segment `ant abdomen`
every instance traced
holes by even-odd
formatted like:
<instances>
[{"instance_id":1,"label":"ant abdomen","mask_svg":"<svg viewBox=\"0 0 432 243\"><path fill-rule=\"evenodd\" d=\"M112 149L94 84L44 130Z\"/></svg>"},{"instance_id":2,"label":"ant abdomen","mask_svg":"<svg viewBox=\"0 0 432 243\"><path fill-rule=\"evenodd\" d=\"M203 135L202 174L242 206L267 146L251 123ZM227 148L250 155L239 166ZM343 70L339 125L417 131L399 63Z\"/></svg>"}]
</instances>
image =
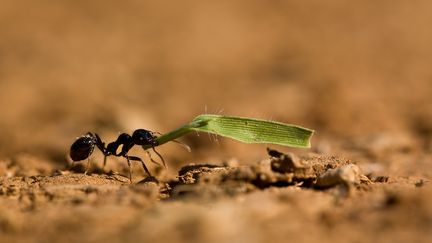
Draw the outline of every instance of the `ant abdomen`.
<instances>
[{"instance_id":1,"label":"ant abdomen","mask_svg":"<svg viewBox=\"0 0 432 243\"><path fill-rule=\"evenodd\" d=\"M70 152L70 158L74 161L78 161L86 159L91 155L94 150L94 149L96 142L96 138L92 133L88 133L85 135L80 137L71 145Z\"/></svg>"}]
</instances>

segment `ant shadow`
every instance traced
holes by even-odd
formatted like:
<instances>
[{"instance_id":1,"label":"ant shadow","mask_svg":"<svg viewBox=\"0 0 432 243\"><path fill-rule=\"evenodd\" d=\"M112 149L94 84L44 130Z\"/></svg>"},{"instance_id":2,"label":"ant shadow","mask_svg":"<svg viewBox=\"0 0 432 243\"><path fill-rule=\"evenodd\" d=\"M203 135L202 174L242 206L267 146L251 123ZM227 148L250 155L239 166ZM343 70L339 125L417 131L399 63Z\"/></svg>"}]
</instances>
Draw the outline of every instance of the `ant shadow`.
<instances>
[{"instance_id":1,"label":"ant shadow","mask_svg":"<svg viewBox=\"0 0 432 243\"><path fill-rule=\"evenodd\" d=\"M117 177L121 176L120 177L130 180L128 176L112 170L107 171L102 168L103 167L95 166L91 166L91 167L87 172L87 174L91 175L92 174L100 175L104 175L108 176L108 179L116 180L120 182L125 182ZM87 168L84 164L80 163L73 163L67 167L66 170L77 174L82 174L86 172ZM156 183L158 185L159 181L156 177L152 176L148 176L143 179L137 182L136 184Z\"/></svg>"},{"instance_id":2,"label":"ant shadow","mask_svg":"<svg viewBox=\"0 0 432 243\"><path fill-rule=\"evenodd\" d=\"M74 173L85 173L87 169L86 166L81 163L73 163L67 167L66 170L67 170ZM107 172L100 167L92 166L91 167L88 172L88 174L107 175L113 175L116 173L112 171Z\"/></svg>"}]
</instances>

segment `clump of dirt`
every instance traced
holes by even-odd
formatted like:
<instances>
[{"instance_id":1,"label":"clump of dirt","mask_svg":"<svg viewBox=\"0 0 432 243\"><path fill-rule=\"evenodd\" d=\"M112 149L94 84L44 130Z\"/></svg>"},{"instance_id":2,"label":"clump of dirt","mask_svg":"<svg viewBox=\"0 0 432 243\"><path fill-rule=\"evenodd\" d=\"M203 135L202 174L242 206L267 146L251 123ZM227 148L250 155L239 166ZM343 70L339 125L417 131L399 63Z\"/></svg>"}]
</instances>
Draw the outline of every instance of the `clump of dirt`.
<instances>
[{"instance_id":1,"label":"clump of dirt","mask_svg":"<svg viewBox=\"0 0 432 243\"><path fill-rule=\"evenodd\" d=\"M350 226L369 233L382 227L392 230L401 230L403 224L412 232L420 233L428 229L432 216L425 198L432 196L427 178L401 178L393 177L380 180L372 180L364 175L356 164L344 158L314 154L298 156L292 153L284 153L268 148L269 158L247 165L237 163L215 164L189 164L179 169L177 176L163 180L149 177L132 184L127 177L115 173L86 175L67 170L57 171L50 175L0 177L0 221L1 241L15 241L38 242L80 240L85 237L84 242L97 241L121 242L126 239L135 239L164 241L168 240L187 241L194 236L199 241L211 240L217 235L227 240L232 238L247 239L239 232L249 232L262 239L270 234L280 243L287 233L298 239L313 241L320 238L338 242L361 237L351 233L342 237L331 232L345 232ZM421 226L417 227L404 223L411 211L407 208L415 205L423 212L408 222ZM316 235L308 235L311 226ZM359 222L367 220L371 224L365 225ZM276 226L279 230L269 228L269 224ZM32 171L31 166L21 172ZM397 233L393 238L400 237Z\"/></svg>"},{"instance_id":2,"label":"clump of dirt","mask_svg":"<svg viewBox=\"0 0 432 243\"><path fill-rule=\"evenodd\" d=\"M169 178L165 181L159 181L154 177L147 177L133 185L126 177L110 171L107 175L96 171L90 176L72 171L55 171L53 175L1 177L0 183L1 187L0 195L9 198L17 197L24 208L35 208L36 202L44 202L83 203L83 200L89 200L88 195L93 193L100 195L126 188L131 184L134 189L144 186L152 188L151 198L168 199L179 199L185 196L198 196L202 198L220 198L274 188L289 187L316 190L321 190L336 187L352 188L373 183L369 178L362 174L359 167L348 160L332 156L311 155L299 157L292 153L283 153L272 149L268 149L269 158L250 165L239 165L235 162L228 165L204 164L189 164L179 169L176 179ZM34 169L30 166L20 170L23 174L31 173ZM388 177L382 177L375 182L388 182Z\"/></svg>"},{"instance_id":3,"label":"clump of dirt","mask_svg":"<svg viewBox=\"0 0 432 243\"><path fill-rule=\"evenodd\" d=\"M276 150L268 149L268 153L271 158L260 161L254 165L242 166L222 166L210 164L194 164L185 166L180 169L178 179L169 183L172 189L171 196L174 197L181 195L218 196L218 194L235 195L241 192L250 192L256 190L261 190L272 187L287 187L291 186L314 189L330 188L336 186L342 185L349 187L369 182L368 178L361 174L359 167L347 160L335 157L310 156L299 158L294 153L285 154Z\"/></svg>"}]
</instances>

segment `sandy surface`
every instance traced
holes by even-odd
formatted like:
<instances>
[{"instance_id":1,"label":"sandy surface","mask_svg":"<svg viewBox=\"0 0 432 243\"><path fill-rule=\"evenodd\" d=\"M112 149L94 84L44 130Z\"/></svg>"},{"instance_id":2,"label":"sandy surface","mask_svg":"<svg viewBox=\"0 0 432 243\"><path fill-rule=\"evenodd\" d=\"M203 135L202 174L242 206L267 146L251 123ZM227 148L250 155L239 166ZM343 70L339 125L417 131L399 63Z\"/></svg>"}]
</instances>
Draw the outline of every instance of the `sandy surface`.
<instances>
[{"instance_id":1,"label":"sandy surface","mask_svg":"<svg viewBox=\"0 0 432 243\"><path fill-rule=\"evenodd\" d=\"M432 242L432 68L432 30L428 27L432 21L430 1L366 1L355 3L336 0L324 1L232 1L212 3L153 1L74 1L18 1L2 2L0 12L0 242L265 242ZM129 183L127 162L121 158L109 158L107 166L102 168L102 154L97 150L92 154L90 172L84 176L85 162L71 164L67 154L75 138L89 131L98 133L104 141L111 142L122 132L132 133L135 129L142 128L164 133L190 121L195 116L204 112L262 118L301 125L316 130L311 149L295 149L270 145L250 145L202 134L191 134L179 139L193 148L191 154L172 142L157 148L168 163L168 170L146 162L155 177L147 177L138 163L133 165L133 182ZM141 148L133 148L130 153L148 160ZM280 151L268 154L268 148Z\"/></svg>"}]
</instances>

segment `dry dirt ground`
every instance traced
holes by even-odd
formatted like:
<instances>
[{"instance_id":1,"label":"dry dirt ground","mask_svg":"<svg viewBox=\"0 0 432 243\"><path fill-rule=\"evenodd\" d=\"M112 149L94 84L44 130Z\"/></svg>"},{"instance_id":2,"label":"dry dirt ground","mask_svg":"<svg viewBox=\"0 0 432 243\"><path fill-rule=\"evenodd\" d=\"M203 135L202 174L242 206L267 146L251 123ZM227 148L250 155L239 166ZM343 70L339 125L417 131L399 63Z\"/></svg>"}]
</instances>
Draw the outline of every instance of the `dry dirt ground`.
<instances>
[{"instance_id":1,"label":"dry dirt ground","mask_svg":"<svg viewBox=\"0 0 432 243\"><path fill-rule=\"evenodd\" d=\"M332 242L432 242L432 33L432 3L426 0L412 1L381 1L367 0L355 3L341 0L283 1L219 1L212 3L189 1L86 1L44 0L38 1L4 0L0 7L0 242ZM191 154L174 143L157 147L169 165L167 170L147 162L154 177L147 177L137 163L133 165L133 182L129 183L126 160L110 157L107 166L103 169L101 152L96 150L92 156L90 172L84 176L85 162L72 164L66 155L75 138L89 131L96 132L107 142L113 141L120 132L131 132L140 127L164 133L187 122L203 112L255 117L297 124L316 130L311 149L295 149L270 145L250 145L202 134L191 134L179 139L193 148ZM134 148L131 153L148 160L141 148Z\"/></svg>"}]
</instances>

